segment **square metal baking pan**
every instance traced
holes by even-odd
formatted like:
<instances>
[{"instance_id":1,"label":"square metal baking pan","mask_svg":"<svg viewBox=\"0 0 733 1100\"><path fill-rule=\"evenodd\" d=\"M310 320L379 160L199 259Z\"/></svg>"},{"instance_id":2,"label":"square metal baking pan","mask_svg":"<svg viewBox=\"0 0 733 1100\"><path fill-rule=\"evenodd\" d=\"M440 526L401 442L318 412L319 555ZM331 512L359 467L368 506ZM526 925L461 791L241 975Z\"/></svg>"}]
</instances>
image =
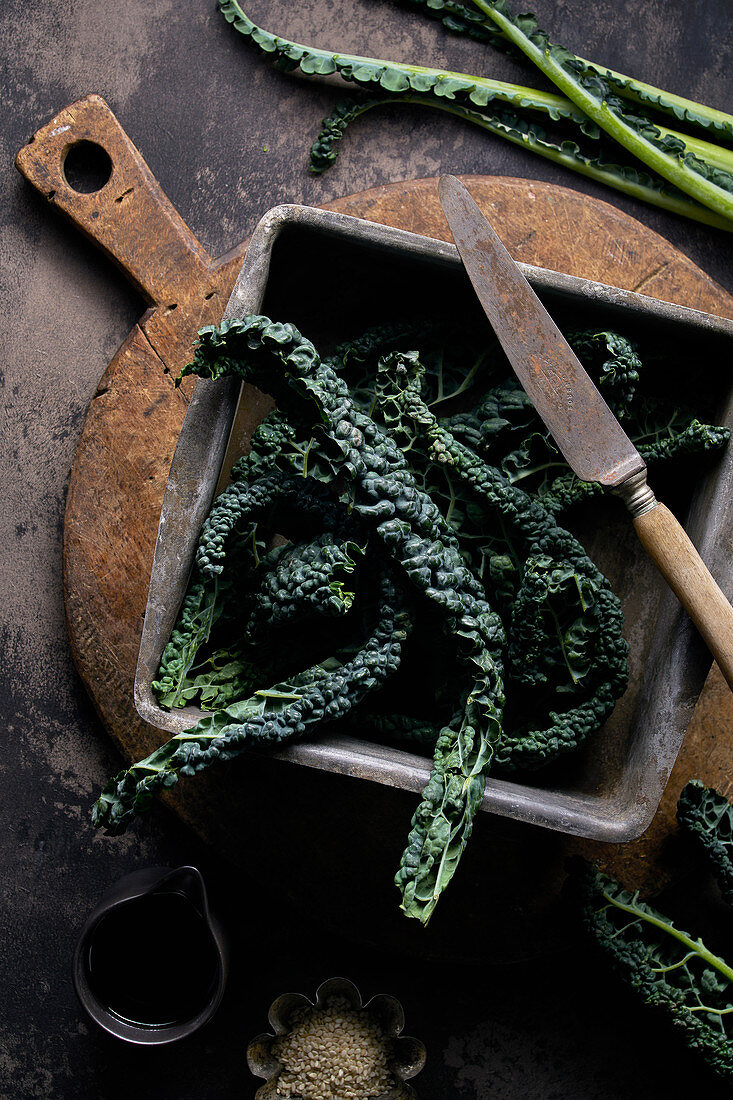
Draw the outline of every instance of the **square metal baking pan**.
<instances>
[{"instance_id":1,"label":"square metal baking pan","mask_svg":"<svg viewBox=\"0 0 733 1100\"><path fill-rule=\"evenodd\" d=\"M622 598L630 647L631 683L608 721L580 751L538 772L488 780L482 809L565 832L612 842L628 841L643 832L655 814L711 660L685 613L644 555L621 502L606 498L570 523ZM470 324L487 326L453 245L340 214L293 205L270 209L256 228L224 318L259 312L294 323L320 348L393 316L433 317L446 310ZM169 734L191 727L203 712L191 706L171 713L159 707L150 687L185 593L200 527L236 455L265 410L261 394L230 381L197 383L175 452L163 502L135 680L135 703L143 719ZM561 327L613 327L688 366L696 410L701 401L716 423L733 425L733 396L730 385L733 322L626 291L555 272L519 264ZM694 483L675 476L666 487L669 500L726 595L731 596L733 457L731 449ZM276 757L417 792L427 783L431 761L410 752L346 736L328 736L276 750ZM653 488L665 499L663 476L653 476Z\"/></svg>"}]
</instances>

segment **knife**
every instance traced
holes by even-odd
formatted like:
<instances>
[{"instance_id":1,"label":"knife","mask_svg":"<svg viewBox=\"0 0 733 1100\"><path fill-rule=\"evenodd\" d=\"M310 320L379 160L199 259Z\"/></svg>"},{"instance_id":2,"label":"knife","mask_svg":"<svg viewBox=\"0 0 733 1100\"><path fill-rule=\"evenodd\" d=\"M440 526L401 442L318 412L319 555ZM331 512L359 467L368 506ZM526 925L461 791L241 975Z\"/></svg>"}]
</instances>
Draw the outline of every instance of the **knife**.
<instances>
[{"instance_id":1,"label":"knife","mask_svg":"<svg viewBox=\"0 0 733 1100\"><path fill-rule=\"evenodd\" d=\"M584 368L464 185L452 175L440 179L439 192L441 204L464 266L480 302L518 378L570 467L580 480L600 483L622 497L631 513L639 539L695 623L731 688L733 684L733 610L678 521L648 487L646 465Z\"/></svg>"}]
</instances>

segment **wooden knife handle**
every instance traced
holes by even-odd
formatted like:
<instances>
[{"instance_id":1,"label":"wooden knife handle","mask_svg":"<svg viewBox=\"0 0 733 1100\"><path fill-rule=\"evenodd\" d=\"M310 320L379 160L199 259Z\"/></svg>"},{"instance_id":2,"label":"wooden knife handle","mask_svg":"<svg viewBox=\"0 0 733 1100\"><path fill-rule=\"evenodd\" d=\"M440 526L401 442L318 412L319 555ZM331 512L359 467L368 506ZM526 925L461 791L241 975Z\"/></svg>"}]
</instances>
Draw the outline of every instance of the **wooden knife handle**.
<instances>
[{"instance_id":1,"label":"wooden knife handle","mask_svg":"<svg viewBox=\"0 0 733 1100\"><path fill-rule=\"evenodd\" d=\"M130 140L107 103L99 95L90 95L61 110L50 122L38 130L16 157L16 167L35 188L109 255L121 267L150 303L175 308L187 289L205 282L212 262L166 196L136 147ZM112 171L107 181L89 194L73 188L64 171L67 155L82 142L92 143L103 163L107 154Z\"/></svg>"},{"instance_id":2,"label":"wooden knife handle","mask_svg":"<svg viewBox=\"0 0 733 1100\"><path fill-rule=\"evenodd\" d=\"M658 504L632 520L641 542L693 620L713 655L729 686L733 689L733 608L711 575L685 531L670 511L662 504Z\"/></svg>"}]
</instances>

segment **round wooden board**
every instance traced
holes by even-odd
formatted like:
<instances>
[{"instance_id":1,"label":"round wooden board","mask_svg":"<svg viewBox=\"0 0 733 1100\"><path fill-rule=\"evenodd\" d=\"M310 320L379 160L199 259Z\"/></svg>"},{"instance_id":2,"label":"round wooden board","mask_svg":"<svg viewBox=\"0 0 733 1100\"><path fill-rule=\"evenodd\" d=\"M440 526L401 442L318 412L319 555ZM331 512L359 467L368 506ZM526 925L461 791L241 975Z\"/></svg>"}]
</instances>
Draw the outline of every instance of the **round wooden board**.
<instances>
[{"instance_id":1,"label":"round wooden board","mask_svg":"<svg viewBox=\"0 0 733 1100\"><path fill-rule=\"evenodd\" d=\"M187 404L186 391L173 389L172 379L187 360L197 328L219 317L242 261L244 243L217 261L209 258L160 191L144 163L102 100L91 96L51 121L19 157L20 170L46 194L53 183L53 202L108 251L154 302L110 363L88 412L71 473L64 532L64 586L69 634L76 665L106 727L128 760L141 758L161 742L162 733L140 721L133 704L133 680L159 512L170 462ZM723 731L731 726L731 696L713 668L655 822L641 840L621 846L591 844L482 814L458 876L428 930L419 930L399 915L392 881L414 808L413 795L252 755L183 783L167 800L198 834L243 869L263 903L306 910L359 937L409 950L505 960L526 952L528 926L536 951L563 938L558 894L568 853L582 851L633 886L652 892L669 879L674 867L674 808L681 785L693 775L727 791L733 750ZM611 206L567 189L522 179L467 177L466 181L516 259L608 283L733 318L733 299L665 240ZM451 239L437 197L436 179L393 184L343 198L327 208L435 237ZM130 202L65 193L53 170L53 138L61 122L80 126L86 118L84 135L106 147L118 172L116 192L131 177ZM174 254L184 263L165 262Z\"/></svg>"}]
</instances>

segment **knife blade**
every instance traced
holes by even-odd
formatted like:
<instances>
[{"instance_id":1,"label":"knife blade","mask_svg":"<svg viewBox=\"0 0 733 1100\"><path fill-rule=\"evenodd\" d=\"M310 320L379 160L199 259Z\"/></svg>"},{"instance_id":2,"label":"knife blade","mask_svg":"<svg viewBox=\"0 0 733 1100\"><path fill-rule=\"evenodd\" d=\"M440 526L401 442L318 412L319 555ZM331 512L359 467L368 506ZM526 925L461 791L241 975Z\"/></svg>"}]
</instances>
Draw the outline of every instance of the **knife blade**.
<instances>
[{"instance_id":1,"label":"knife blade","mask_svg":"<svg viewBox=\"0 0 733 1100\"><path fill-rule=\"evenodd\" d=\"M440 201L465 269L482 306L518 378L570 467L581 480L598 482L621 496L629 509L640 540L692 618L717 661L729 685L733 688L733 610L678 521L664 505L659 503L647 484L645 463L540 300L465 187L455 176L444 176L439 183Z\"/></svg>"}]
</instances>

